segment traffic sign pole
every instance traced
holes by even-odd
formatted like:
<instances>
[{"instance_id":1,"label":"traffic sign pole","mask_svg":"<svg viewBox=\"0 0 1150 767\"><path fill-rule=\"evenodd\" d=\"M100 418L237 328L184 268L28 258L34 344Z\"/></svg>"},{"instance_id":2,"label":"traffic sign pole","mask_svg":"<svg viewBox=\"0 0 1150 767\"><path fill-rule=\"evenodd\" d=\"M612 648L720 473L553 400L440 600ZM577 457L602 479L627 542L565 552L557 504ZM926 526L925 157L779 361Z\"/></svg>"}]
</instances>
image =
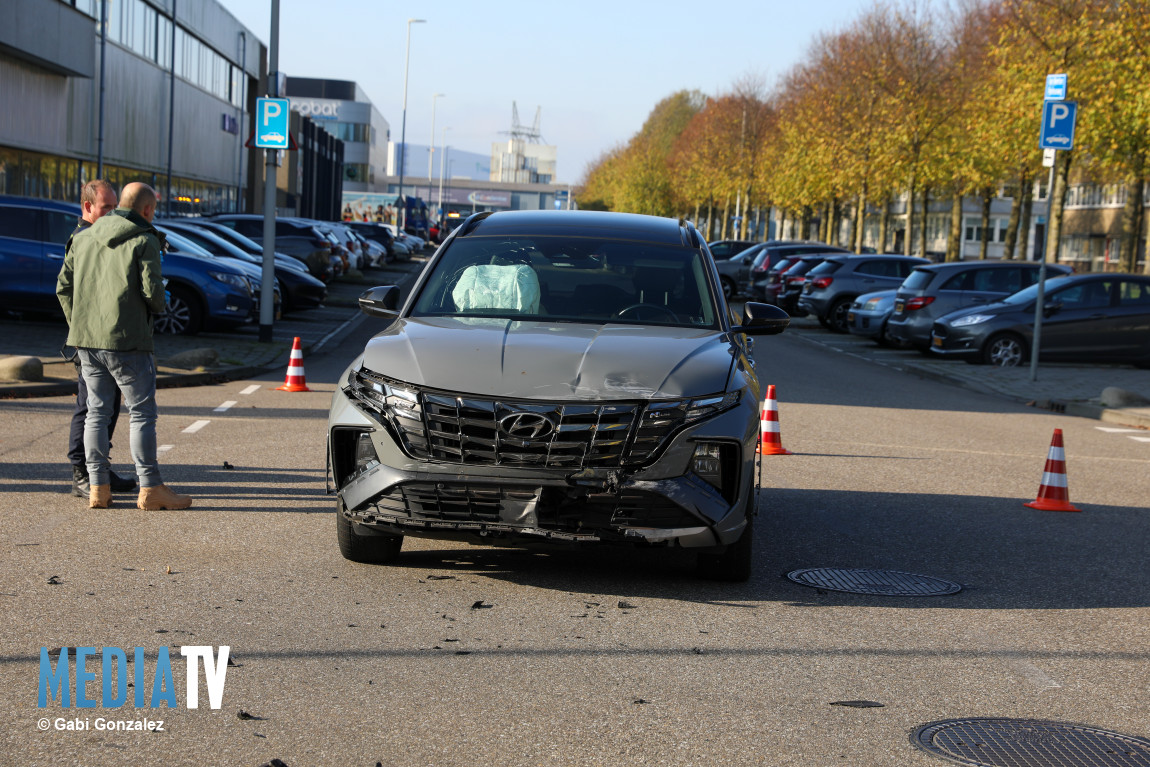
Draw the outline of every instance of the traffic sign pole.
<instances>
[{"instance_id":1,"label":"traffic sign pole","mask_svg":"<svg viewBox=\"0 0 1150 767\"><path fill-rule=\"evenodd\" d=\"M277 181L276 149L270 148L266 150L265 171L265 190L262 277L260 291L260 310L259 343L271 343L273 339L274 309L274 278L276 180ZM279 18L280 0L271 0L271 26L269 42L269 60L268 89L271 97L278 97L278 76ZM262 126L258 124L266 119L262 109L257 109L257 147Z\"/></svg>"}]
</instances>

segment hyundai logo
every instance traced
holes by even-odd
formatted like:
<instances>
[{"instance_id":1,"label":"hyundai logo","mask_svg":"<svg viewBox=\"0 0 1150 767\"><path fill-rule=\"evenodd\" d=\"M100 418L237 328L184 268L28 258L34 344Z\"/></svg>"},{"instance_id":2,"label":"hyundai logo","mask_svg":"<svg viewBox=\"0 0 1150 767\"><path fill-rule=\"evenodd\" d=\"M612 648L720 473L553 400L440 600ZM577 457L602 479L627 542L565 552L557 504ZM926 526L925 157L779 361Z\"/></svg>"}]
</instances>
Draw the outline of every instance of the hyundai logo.
<instances>
[{"instance_id":1,"label":"hyundai logo","mask_svg":"<svg viewBox=\"0 0 1150 767\"><path fill-rule=\"evenodd\" d=\"M499 420L499 428L501 432L511 437L522 440L536 440L550 436L556 429L554 422L549 418L541 414L520 412L507 415Z\"/></svg>"}]
</instances>

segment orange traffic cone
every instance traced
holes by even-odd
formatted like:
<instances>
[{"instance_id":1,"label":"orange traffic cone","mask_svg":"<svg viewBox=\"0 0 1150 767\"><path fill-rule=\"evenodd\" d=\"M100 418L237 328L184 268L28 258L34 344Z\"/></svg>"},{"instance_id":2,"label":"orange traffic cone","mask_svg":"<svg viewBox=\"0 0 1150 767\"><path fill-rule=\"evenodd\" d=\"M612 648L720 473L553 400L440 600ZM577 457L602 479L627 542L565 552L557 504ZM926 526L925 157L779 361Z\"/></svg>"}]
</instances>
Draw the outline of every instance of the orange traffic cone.
<instances>
[{"instance_id":1,"label":"orange traffic cone","mask_svg":"<svg viewBox=\"0 0 1150 767\"><path fill-rule=\"evenodd\" d=\"M764 455L791 455L792 453L781 446L780 429L775 391L775 385L768 385L766 397L761 415L760 424L761 438L758 452Z\"/></svg>"},{"instance_id":2,"label":"orange traffic cone","mask_svg":"<svg viewBox=\"0 0 1150 767\"><path fill-rule=\"evenodd\" d=\"M1081 509L1070 504L1068 490L1063 442L1061 429L1055 429L1053 435L1037 499L1024 505L1038 510L1079 512Z\"/></svg>"},{"instance_id":3,"label":"orange traffic cone","mask_svg":"<svg viewBox=\"0 0 1150 767\"><path fill-rule=\"evenodd\" d=\"M285 383L280 387L276 389L291 392L307 392L311 391L306 384L304 368L302 361L303 355L299 337L295 337L293 343L288 366Z\"/></svg>"}]
</instances>

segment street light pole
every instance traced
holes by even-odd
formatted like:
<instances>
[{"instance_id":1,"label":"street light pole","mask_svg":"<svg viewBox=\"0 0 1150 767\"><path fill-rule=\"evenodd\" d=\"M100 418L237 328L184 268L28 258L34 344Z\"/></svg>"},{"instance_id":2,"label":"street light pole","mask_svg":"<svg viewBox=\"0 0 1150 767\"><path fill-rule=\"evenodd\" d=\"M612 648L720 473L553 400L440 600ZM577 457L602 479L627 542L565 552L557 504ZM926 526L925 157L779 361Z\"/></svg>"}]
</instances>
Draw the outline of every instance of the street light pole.
<instances>
[{"instance_id":1,"label":"street light pole","mask_svg":"<svg viewBox=\"0 0 1150 767\"><path fill-rule=\"evenodd\" d=\"M398 213L398 231L402 233L405 229L406 219L406 202L404 194L404 178L406 149L405 144L406 111L407 107L408 83L408 71L410 48L411 24L416 23L426 23L424 19L407 19L407 35L405 55L404 88L402 112L400 158L399 159L399 191L400 209Z\"/></svg>"},{"instance_id":2,"label":"street light pole","mask_svg":"<svg viewBox=\"0 0 1150 767\"><path fill-rule=\"evenodd\" d=\"M438 206L439 210L439 214L442 220L444 215L443 200L444 161L447 149L445 143L446 132L450 130L450 126L443 127L443 136L440 145L444 147L444 155L441 155L439 179Z\"/></svg>"},{"instance_id":3,"label":"street light pole","mask_svg":"<svg viewBox=\"0 0 1150 767\"><path fill-rule=\"evenodd\" d=\"M434 136L435 124L436 102L439 97L446 96L440 92L433 95L433 106L431 124L431 138L429 148L428 183L428 197L429 203L432 194L433 172Z\"/></svg>"}]
</instances>

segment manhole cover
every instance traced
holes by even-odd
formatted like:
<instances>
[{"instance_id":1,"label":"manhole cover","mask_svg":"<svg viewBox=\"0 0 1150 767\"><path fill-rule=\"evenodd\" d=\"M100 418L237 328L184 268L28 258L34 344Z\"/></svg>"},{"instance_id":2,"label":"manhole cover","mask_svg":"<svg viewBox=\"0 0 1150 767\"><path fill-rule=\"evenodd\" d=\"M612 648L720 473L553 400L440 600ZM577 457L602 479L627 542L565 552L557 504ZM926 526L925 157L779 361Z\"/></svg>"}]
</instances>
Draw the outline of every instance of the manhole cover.
<instances>
[{"instance_id":1,"label":"manhole cover","mask_svg":"<svg viewBox=\"0 0 1150 767\"><path fill-rule=\"evenodd\" d=\"M884 570L819 568L811 568L792 571L786 575L789 579L802 585L833 591L886 596L929 596L953 594L963 589L960 584L933 577L897 571Z\"/></svg>"},{"instance_id":2,"label":"manhole cover","mask_svg":"<svg viewBox=\"0 0 1150 767\"><path fill-rule=\"evenodd\" d=\"M1150 767L1150 740L1084 726L1059 722L1021 719L966 719L935 722L919 727L911 736L912 743L932 754L971 767Z\"/></svg>"}]
</instances>

